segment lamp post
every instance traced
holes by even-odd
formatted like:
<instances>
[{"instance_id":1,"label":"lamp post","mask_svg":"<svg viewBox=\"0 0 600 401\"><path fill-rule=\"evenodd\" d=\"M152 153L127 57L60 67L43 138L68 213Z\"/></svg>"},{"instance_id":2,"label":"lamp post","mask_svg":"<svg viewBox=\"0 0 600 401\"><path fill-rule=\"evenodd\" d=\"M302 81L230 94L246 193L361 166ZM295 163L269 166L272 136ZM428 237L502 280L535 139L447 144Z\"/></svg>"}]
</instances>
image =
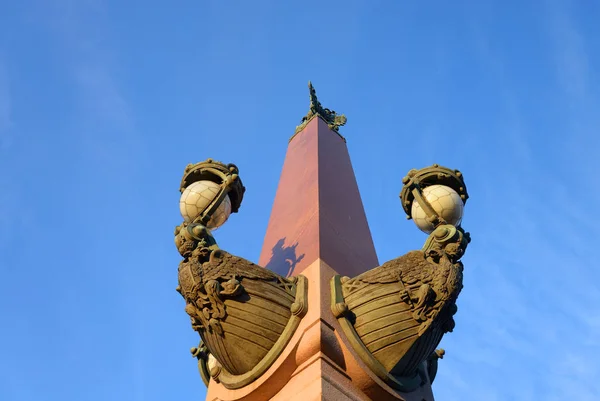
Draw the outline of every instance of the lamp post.
<instances>
[{"instance_id":1,"label":"lamp post","mask_svg":"<svg viewBox=\"0 0 600 401\"><path fill-rule=\"evenodd\" d=\"M250 383L263 374L278 356L289 341L306 309L306 279L302 276L285 278L242 258L230 254L219 248L211 232L225 223L231 213L239 210L245 190L235 165L222 163L210 159L187 167L180 188L180 209L184 222L175 229L175 243L183 259L179 266L179 283L177 290L186 301L185 309L191 319L192 327L201 337L200 345L190 350L197 359L202 380L208 385L210 378L230 389L237 389Z\"/></svg>"},{"instance_id":2,"label":"lamp post","mask_svg":"<svg viewBox=\"0 0 600 401\"><path fill-rule=\"evenodd\" d=\"M405 214L428 236L422 249L412 251L352 277L335 272L353 271L344 266L324 267L327 260L351 260L323 255L323 245L336 246L331 239L344 234L339 229L335 235L318 217L315 228L307 228L310 220L298 229L300 238L307 238L305 248L318 246L317 261L292 277L286 277L220 249L212 233L225 223L231 214L239 211L245 190L237 166L209 160L187 166L180 187L180 210L184 222L175 229L175 243L182 259L179 265L177 290L186 302L185 310L190 317L193 329L199 333L200 345L192 348L203 382L213 390L212 399L233 400L302 399L301 393L312 379L296 379L315 361L323 360L343 374L336 378L321 367L314 367L317 377L329 383L337 380L339 388L352 387L351 392L320 395L325 399L357 399L423 401L434 400L430 389L445 350L436 349L445 333L451 332L455 325L456 301L462 288L463 266L461 260L471 237L460 227L468 195L462 172L437 165L410 171L404 179L400 197ZM337 129L346 122L346 118L322 107L311 84L311 109L292 139L303 145L331 132L331 140L346 146ZM278 209L286 218L305 205L299 204L298 208ZM322 128L325 133L310 137L311 130ZM318 237L315 242L305 235L307 231ZM348 220L342 220L338 227L347 227ZM327 207L319 202L315 210ZM292 191L286 202L294 201ZM330 211L327 223L332 224ZM298 391L298 399L291 395Z\"/></svg>"}]
</instances>

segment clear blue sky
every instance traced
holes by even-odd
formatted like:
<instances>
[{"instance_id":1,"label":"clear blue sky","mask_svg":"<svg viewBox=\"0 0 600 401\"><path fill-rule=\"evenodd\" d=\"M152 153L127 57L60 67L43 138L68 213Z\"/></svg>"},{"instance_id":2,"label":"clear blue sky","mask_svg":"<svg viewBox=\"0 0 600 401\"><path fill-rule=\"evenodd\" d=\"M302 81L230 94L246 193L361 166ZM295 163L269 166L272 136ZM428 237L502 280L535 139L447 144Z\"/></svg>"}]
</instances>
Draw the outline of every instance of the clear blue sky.
<instances>
[{"instance_id":1,"label":"clear blue sky","mask_svg":"<svg viewBox=\"0 0 600 401\"><path fill-rule=\"evenodd\" d=\"M459 301L456 330L442 341L447 352L434 387L438 401L600 400L600 276L597 257L590 253L598 244L600 88L600 3L594 1L568 2L467 1L421 3L414 1L301 1L5 0L0 2L0 393L2 401L202 400L205 392L188 349L198 343L175 288L179 257L173 244L173 229L179 223L178 186L185 164L211 157L239 165L247 191L242 209L216 234L222 248L257 261L289 138L308 106L306 82L311 78L324 105L348 115L344 131L381 262L421 246L426 237L404 218L398 197L402 176L411 168L438 163L463 170L471 194L463 224L474 237L465 261L465 287Z\"/></svg>"}]
</instances>

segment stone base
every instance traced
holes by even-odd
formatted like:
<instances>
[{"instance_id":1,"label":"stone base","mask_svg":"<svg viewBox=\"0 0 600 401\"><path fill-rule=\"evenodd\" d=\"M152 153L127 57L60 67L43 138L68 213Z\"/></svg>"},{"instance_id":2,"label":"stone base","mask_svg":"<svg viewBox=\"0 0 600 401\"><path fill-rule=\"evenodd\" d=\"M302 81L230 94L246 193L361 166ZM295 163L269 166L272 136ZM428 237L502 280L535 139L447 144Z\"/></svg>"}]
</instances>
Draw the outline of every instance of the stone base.
<instances>
[{"instance_id":1,"label":"stone base","mask_svg":"<svg viewBox=\"0 0 600 401\"><path fill-rule=\"evenodd\" d=\"M290 342L278 359L259 379L245 387L237 390L229 390L220 384L210 380L206 401L262 401L273 400L280 401L347 400L366 401L370 400L383 401L434 401L431 386L427 384L408 394L402 394L392 389L368 369L345 340L338 323L331 311L330 279L337 273L319 258L302 272L308 279L308 311Z\"/></svg>"}]
</instances>

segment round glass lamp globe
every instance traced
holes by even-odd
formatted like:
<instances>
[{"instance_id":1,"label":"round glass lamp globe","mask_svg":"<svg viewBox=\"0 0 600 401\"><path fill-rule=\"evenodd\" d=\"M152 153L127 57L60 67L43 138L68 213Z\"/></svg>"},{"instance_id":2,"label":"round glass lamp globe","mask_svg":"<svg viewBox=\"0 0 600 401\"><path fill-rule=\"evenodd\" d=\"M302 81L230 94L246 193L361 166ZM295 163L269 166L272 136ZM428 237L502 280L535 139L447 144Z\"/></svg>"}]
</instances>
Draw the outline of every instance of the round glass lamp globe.
<instances>
[{"instance_id":1,"label":"round glass lamp globe","mask_svg":"<svg viewBox=\"0 0 600 401\"><path fill-rule=\"evenodd\" d=\"M189 185L182 194L180 200L180 211L184 221L189 223L201 215L217 196L222 188L219 185L211 181L198 181ZM224 224L231 214L231 202L228 195L226 195L206 225L208 229L215 230Z\"/></svg>"},{"instance_id":2,"label":"round glass lamp globe","mask_svg":"<svg viewBox=\"0 0 600 401\"><path fill-rule=\"evenodd\" d=\"M456 226L460 224L463 216L463 210L464 204L459 194L453 189L447 186L439 185L432 185L423 189L422 194L438 215L442 218L449 224ZM420 230L429 234L434 230L434 225L427 220L427 215L419 203L415 200L412 205L411 214L412 219Z\"/></svg>"}]
</instances>

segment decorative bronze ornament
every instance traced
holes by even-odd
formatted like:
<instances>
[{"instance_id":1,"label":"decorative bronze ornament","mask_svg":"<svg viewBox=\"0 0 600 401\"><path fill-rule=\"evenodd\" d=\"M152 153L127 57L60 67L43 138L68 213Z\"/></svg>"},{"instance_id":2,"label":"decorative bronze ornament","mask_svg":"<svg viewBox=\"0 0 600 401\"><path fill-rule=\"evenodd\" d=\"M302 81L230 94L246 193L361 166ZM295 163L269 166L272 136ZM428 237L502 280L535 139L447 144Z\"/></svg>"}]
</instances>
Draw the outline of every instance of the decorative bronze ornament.
<instances>
[{"instance_id":1,"label":"decorative bronze ornament","mask_svg":"<svg viewBox=\"0 0 600 401\"><path fill-rule=\"evenodd\" d=\"M458 226L447 224L433 211L435 226L421 250L413 251L353 278L336 276L332 280L332 311L353 348L370 369L393 388L405 392L413 391L426 382L427 375L431 383L437 372L437 360L443 356L443 350L435 351L444 334L453 330L455 324L453 317L457 310L456 301L462 288L463 266L460 261L470 241L470 236ZM460 173L436 166L419 171L412 170L404 181L406 185L402 191L402 199L409 201L404 210L410 212L410 202L417 198L422 185L443 185L455 188L466 199L466 189Z\"/></svg>"},{"instance_id":2,"label":"decorative bronze ornament","mask_svg":"<svg viewBox=\"0 0 600 401\"><path fill-rule=\"evenodd\" d=\"M180 186L180 192L184 195L186 190L191 186L198 183L214 183L214 188L208 188L208 193L214 198L203 206L203 211L198 211L198 216L189 216L193 223L200 224L207 226L211 218L227 197L230 205L230 209L229 213L237 213L241 204L245 190L241 180L238 174L238 168L233 164L226 165L220 162L208 158L206 161L186 166L184 174ZM182 203L186 203L183 198L180 202L180 210L185 214ZM187 204L188 208L194 204Z\"/></svg>"},{"instance_id":3,"label":"decorative bronze ornament","mask_svg":"<svg viewBox=\"0 0 600 401\"><path fill-rule=\"evenodd\" d=\"M310 80L308 84L309 89L310 103L310 109L306 116L303 117L300 125L296 127L295 133L300 132L308 123L313 117L320 116L325 121L330 129L338 134L339 134L339 128L347 123L347 118L342 114L338 114L334 111L323 107L317 97L316 92ZM341 135L339 136L345 140Z\"/></svg>"},{"instance_id":4,"label":"decorative bronze ornament","mask_svg":"<svg viewBox=\"0 0 600 401\"><path fill-rule=\"evenodd\" d=\"M208 365L208 360L210 355L208 349L201 340L198 347L193 347L190 351L193 357L197 358L198 362L198 367L200 374L202 380L207 387L208 387L210 380L210 375Z\"/></svg>"},{"instance_id":5,"label":"decorative bronze ornament","mask_svg":"<svg viewBox=\"0 0 600 401\"><path fill-rule=\"evenodd\" d=\"M220 249L207 225L213 222L216 227L227 219L214 222L214 213L219 211L224 201L229 200L231 212L238 212L245 190L238 175L238 168L233 164L226 165L210 160L187 167L180 188L182 195L182 215L186 221L175 229L175 243L183 259L179 265L177 290L186 301L185 309L191 319L192 328L200 334L201 340L200 345L192 350L192 355L197 358L202 379L207 384L211 377L231 389L240 388L254 381L269 368L286 346L307 309L307 280L303 275L287 279L251 262ZM196 183L203 183L197 192L186 194L186 190Z\"/></svg>"},{"instance_id":6,"label":"decorative bronze ornament","mask_svg":"<svg viewBox=\"0 0 600 401\"><path fill-rule=\"evenodd\" d=\"M449 188L459 196L464 206L468 198L468 195L462 174L459 170L454 170L434 164L433 166L424 168L419 170L413 169L402 180L404 186L401 192L400 197L404 211L407 215L407 219L414 219L412 212L413 205L415 201L423 210L427 219L432 225L428 233L429 233L439 225L448 223L453 224L453 222L447 222L431 204L423 193L426 188L436 186L441 186Z\"/></svg>"},{"instance_id":7,"label":"decorative bronze ornament","mask_svg":"<svg viewBox=\"0 0 600 401\"><path fill-rule=\"evenodd\" d=\"M445 349L437 349L427 360L427 370L430 382L433 383L436 377L438 368L438 360L443 358L445 354Z\"/></svg>"}]
</instances>

